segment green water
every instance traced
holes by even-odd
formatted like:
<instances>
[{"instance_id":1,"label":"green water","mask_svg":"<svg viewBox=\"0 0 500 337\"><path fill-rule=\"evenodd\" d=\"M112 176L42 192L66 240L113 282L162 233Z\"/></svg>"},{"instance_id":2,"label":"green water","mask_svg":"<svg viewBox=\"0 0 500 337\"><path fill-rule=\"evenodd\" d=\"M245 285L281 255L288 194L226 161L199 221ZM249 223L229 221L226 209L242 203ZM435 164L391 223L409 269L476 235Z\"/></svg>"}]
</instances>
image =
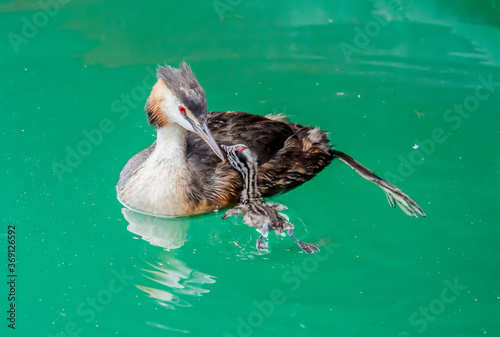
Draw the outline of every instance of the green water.
<instances>
[{"instance_id":1,"label":"green water","mask_svg":"<svg viewBox=\"0 0 500 337\"><path fill-rule=\"evenodd\" d=\"M196 2L144 1L140 3L65 0L44 10L38 1L0 1L0 63L1 67L0 98L2 157L1 305L0 336L444 336L500 336L500 269L498 235L500 96L500 2L495 0L469 1L247 1L229 0ZM153 142L155 131L147 125L143 107L154 80L152 73L157 64L177 65L183 59L191 64L206 92L210 110L238 110L261 114L284 112L295 122L319 126L330 133L333 145L395 183L423 207L428 217L415 219L389 207L382 191L337 160L310 182L272 200L286 204L300 239L320 245L321 253L305 255L289 238L269 236L270 254L259 254L254 247L259 233L236 220L221 221L221 213L183 219L157 219L124 211L115 196L115 183L127 159ZM15 301L8 301L7 228L15 224ZM15 330L7 327L10 304L15 304Z\"/></svg>"}]
</instances>

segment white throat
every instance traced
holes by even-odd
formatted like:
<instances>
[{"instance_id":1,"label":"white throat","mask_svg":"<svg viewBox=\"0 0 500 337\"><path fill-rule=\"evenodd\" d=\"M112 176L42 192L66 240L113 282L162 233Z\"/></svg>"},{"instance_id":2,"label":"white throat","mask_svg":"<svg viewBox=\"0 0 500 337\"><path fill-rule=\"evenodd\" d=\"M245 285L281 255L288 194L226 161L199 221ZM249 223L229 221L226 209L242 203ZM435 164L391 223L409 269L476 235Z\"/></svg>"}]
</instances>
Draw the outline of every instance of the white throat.
<instances>
[{"instance_id":1,"label":"white throat","mask_svg":"<svg viewBox=\"0 0 500 337\"><path fill-rule=\"evenodd\" d=\"M172 123L157 129L157 140L155 149L150 155L138 168L135 173L124 186L121 192L121 198L126 204L132 208L143 210L156 214L168 214L177 215L185 213L184 207L189 207L187 200L187 192L191 185L191 176L186 157L186 130L177 123Z\"/></svg>"},{"instance_id":2,"label":"white throat","mask_svg":"<svg viewBox=\"0 0 500 337\"><path fill-rule=\"evenodd\" d=\"M167 125L157 129L157 139L156 148L154 153L161 152L156 155L160 156L164 156L176 162L178 165L180 160L185 162L186 154L186 136L187 130L183 128L183 127L176 123L171 123ZM161 149L165 151L157 151L161 148Z\"/></svg>"}]
</instances>

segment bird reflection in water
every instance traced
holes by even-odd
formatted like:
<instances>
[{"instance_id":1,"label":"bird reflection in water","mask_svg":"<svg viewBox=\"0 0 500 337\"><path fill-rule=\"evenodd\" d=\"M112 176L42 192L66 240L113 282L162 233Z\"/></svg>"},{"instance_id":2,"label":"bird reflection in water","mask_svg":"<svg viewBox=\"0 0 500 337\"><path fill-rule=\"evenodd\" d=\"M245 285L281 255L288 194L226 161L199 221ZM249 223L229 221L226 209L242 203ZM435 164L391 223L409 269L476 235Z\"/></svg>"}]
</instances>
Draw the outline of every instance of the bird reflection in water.
<instances>
[{"instance_id":1,"label":"bird reflection in water","mask_svg":"<svg viewBox=\"0 0 500 337\"><path fill-rule=\"evenodd\" d=\"M123 207L122 214L128 222L127 230L140 236L144 240L148 242L152 245L164 248L168 251L182 247L186 241L188 225L188 221L182 218L170 217L162 217L152 216L137 212Z\"/></svg>"},{"instance_id":2,"label":"bird reflection in water","mask_svg":"<svg viewBox=\"0 0 500 337\"><path fill-rule=\"evenodd\" d=\"M214 276L192 269L184 262L176 258L172 251L183 246L187 240L187 230L190 223L184 218L166 218L156 217L140 213L124 208L122 213L129 224L127 229L140 237L151 245L163 248L160 252L156 251L154 255L148 254L144 255L146 267L141 269L141 273L147 280L154 281L146 285L137 284L136 287L148 294L148 297L155 299L158 304L170 309L178 307L191 307L190 296L199 297L209 292L208 285L216 282Z\"/></svg>"}]
</instances>

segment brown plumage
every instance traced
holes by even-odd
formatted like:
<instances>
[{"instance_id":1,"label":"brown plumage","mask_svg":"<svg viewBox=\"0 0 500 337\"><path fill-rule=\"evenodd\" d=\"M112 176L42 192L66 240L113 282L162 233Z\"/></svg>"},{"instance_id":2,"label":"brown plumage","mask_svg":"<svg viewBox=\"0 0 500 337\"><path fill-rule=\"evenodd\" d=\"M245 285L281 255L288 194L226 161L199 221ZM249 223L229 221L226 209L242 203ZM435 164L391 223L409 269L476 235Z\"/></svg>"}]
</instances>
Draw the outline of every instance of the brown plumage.
<instances>
[{"instance_id":1,"label":"brown plumage","mask_svg":"<svg viewBox=\"0 0 500 337\"><path fill-rule=\"evenodd\" d=\"M335 158L339 158L367 179L375 183L385 191L391 206L399 205L408 215L425 215L418 204L396 187L380 178L347 155L330 148L328 136L320 129L287 122L281 114L264 117L241 112L207 112L205 93L187 64L183 63L178 70L168 66L158 68L158 79L146 104L147 121L157 129L157 141L130 159L122 171L117 186L117 194L120 201L129 208L152 215L190 215L204 213L236 204L239 199L243 184L238 172L225 160L218 144L232 145L242 143L257 155L259 164L257 179L260 192L266 197L292 189L311 179L322 170Z\"/></svg>"},{"instance_id":2,"label":"brown plumage","mask_svg":"<svg viewBox=\"0 0 500 337\"><path fill-rule=\"evenodd\" d=\"M328 145L328 139L324 133L318 129L296 124L290 124L260 116L241 112L213 112L208 115L208 125L217 144L233 145L240 143L246 144L254 152L258 154L260 166L259 167L258 182L262 195L266 197L280 192L284 192L296 187L312 178L331 162L333 158ZM208 171L196 171L194 176L197 181L196 185L209 187L201 190L202 199L210 200L209 207L225 207L237 203L243 186L240 176L228 162L221 162L210 149L196 134L190 133L187 138L187 148L189 167L206 167Z\"/></svg>"}]
</instances>

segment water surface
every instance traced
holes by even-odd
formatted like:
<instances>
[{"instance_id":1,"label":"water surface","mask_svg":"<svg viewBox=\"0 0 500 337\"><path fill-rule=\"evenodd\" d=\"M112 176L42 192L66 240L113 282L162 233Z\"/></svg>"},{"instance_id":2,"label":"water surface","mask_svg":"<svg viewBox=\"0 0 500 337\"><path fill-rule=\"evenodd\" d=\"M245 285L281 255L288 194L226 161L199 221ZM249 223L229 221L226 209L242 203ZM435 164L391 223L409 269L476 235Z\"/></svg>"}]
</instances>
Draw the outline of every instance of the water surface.
<instances>
[{"instance_id":1,"label":"water surface","mask_svg":"<svg viewBox=\"0 0 500 337\"><path fill-rule=\"evenodd\" d=\"M500 62L500 2L492 0L474 1L275 1L220 1L202 3L161 1L136 3L89 1L74 1L44 10L37 1L1 1L0 12L4 38L0 40L2 139L2 192L3 233L16 224L16 330L9 329L3 318L1 336L352 336L499 336L500 276L498 237ZM299 239L320 245L321 253L306 255L289 238L270 235L270 254L259 254L254 245L259 233L236 220L221 221L222 212L192 218L158 219L123 210L114 193L118 175L129 158L154 142L155 130L147 125L143 107L154 80L156 64L176 65L183 59L191 64L206 92L210 111L240 110L260 114L283 112L294 122L317 126L330 133L332 144L399 186L423 207L428 217L415 219L389 207L382 191L337 160L307 184L272 200L287 205ZM8 271L2 266L2 312L7 316ZM1 236L2 248L7 246L7 236Z\"/></svg>"}]
</instances>

